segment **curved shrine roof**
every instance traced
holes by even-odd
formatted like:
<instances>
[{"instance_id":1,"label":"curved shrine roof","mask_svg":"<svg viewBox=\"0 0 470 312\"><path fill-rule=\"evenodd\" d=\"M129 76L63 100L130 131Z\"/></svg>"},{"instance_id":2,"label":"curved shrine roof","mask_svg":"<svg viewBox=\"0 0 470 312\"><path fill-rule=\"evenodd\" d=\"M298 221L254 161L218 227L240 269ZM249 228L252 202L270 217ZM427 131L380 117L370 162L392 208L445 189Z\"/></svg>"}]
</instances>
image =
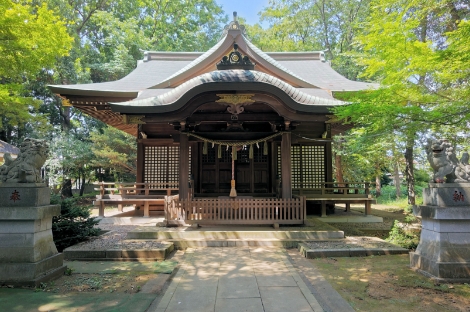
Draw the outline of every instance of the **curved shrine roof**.
<instances>
[{"instance_id":1,"label":"curved shrine roof","mask_svg":"<svg viewBox=\"0 0 470 312\"><path fill-rule=\"evenodd\" d=\"M192 97L200 93L207 91L223 91L229 88L239 91L258 91L271 93L282 99L287 105L296 110L308 112L328 112L327 108L345 103L331 98L325 98L304 92L299 88L295 88L283 81L268 74L252 70L219 70L206 73L191 79L179 86L164 93L148 98L135 100L127 102L109 103L112 110L122 113L157 113L174 111L180 108Z\"/></svg>"},{"instance_id":2,"label":"curved shrine roof","mask_svg":"<svg viewBox=\"0 0 470 312\"><path fill-rule=\"evenodd\" d=\"M236 83L241 90L244 83L257 83L271 89L278 88L277 93L287 95L294 105L308 106L317 105L332 106L342 104L331 95L335 91L357 91L378 87L374 84L348 80L333 69L325 60L323 52L284 52L268 53L262 51L247 39L243 32L243 26L234 21L227 27L221 40L205 53L195 52L145 52L144 59L138 62L137 66L131 73L119 80L110 82L68 85L55 85L49 86L52 92L65 96L116 98L135 99L131 101L110 105L115 109L125 106L134 107L148 107L167 106L178 101L187 92L197 89L205 89L208 85L221 87L221 83ZM242 54L247 56L256 64L255 69L244 73L224 73L220 71L214 71L218 62L226 55L231 52L234 44L237 44ZM220 81L221 77L229 78L233 80Z\"/></svg>"}]
</instances>

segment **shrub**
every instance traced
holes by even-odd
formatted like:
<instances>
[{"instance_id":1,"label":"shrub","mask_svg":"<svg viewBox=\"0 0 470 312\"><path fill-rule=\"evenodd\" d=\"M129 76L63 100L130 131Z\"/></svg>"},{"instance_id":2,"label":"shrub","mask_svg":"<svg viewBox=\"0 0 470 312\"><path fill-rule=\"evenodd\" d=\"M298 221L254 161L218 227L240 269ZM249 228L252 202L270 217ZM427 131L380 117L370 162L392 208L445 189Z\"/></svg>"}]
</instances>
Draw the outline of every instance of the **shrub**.
<instances>
[{"instance_id":1,"label":"shrub","mask_svg":"<svg viewBox=\"0 0 470 312\"><path fill-rule=\"evenodd\" d=\"M411 249L415 249L418 245L420 237L419 238L419 233L414 234L406 233L403 229L398 220L395 220L392 228L386 240L387 241L391 243L396 244L404 248Z\"/></svg>"},{"instance_id":2,"label":"shrub","mask_svg":"<svg viewBox=\"0 0 470 312\"><path fill-rule=\"evenodd\" d=\"M51 204L61 204L61 215L53 217L52 226L53 239L59 252L61 252L66 248L86 240L91 236L97 236L99 232L99 229L93 227L100 222L94 217L90 217L90 208L87 206L82 206L77 204L77 198L72 198L62 199L58 196L51 196Z\"/></svg>"}]
</instances>

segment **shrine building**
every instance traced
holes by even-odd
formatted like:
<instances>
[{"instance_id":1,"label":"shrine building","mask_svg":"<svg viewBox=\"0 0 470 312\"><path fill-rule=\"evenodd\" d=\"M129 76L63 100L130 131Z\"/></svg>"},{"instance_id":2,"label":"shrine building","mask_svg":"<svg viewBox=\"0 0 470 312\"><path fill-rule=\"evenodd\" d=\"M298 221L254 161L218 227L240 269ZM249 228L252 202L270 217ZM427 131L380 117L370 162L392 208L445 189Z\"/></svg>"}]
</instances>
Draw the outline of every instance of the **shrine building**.
<instances>
[{"instance_id":1,"label":"shrine building","mask_svg":"<svg viewBox=\"0 0 470 312\"><path fill-rule=\"evenodd\" d=\"M243 27L235 18L225 29L219 42L206 52L145 52L143 60L139 61L135 70L120 80L100 83L48 86L52 91L63 99L65 105L71 105L91 116L136 137L137 143L137 183L154 184L171 182L177 184L179 200L186 205L186 219L197 216L197 202L210 202L214 211L226 204L236 213L243 214L241 207L265 209L274 209L283 199L286 210L306 192L325 187L324 182L333 182L332 153L332 136L345 130L345 126L330 122L331 108L347 104L334 98L336 92L367 90L374 86L367 83L348 80L330 67L323 52L263 52L248 40ZM305 197L300 211L289 210L281 223L297 223L287 217L291 214L301 218L305 213ZM268 213L257 212L259 218L273 218L273 210ZM216 212L211 218L221 218Z\"/></svg>"}]
</instances>

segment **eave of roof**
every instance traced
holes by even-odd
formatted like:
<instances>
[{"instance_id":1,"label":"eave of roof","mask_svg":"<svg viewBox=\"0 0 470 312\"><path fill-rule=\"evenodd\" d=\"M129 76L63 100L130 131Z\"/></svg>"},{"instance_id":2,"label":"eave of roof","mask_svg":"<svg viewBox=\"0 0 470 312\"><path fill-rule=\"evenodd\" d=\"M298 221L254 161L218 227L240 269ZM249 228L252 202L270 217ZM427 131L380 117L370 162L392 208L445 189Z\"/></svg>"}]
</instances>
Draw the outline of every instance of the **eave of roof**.
<instances>
[{"instance_id":1,"label":"eave of roof","mask_svg":"<svg viewBox=\"0 0 470 312\"><path fill-rule=\"evenodd\" d=\"M0 152L3 153L8 153L18 155L20 151L20 149L19 148L5 142L1 140L0 141Z\"/></svg>"},{"instance_id":2,"label":"eave of roof","mask_svg":"<svg viewBox=\"0 0 470 312\"><path fill-rule=\"evenodd\" d=\"M229 25L237 25L239 28L227 27L223 37L218 43L206 52L162 52L148 51L144 53L144 59L138 62L137 68L124 78L116 81L97 83L69 85L52 85L48 86L52 92L65 96L104 97L138 98L140 94L152 93L152 90L174 88L197 76L215 69L214 64L220 60L222 56L232 49L234 43L238 43L240 51L256 63L259 71L265 71L295 87L303 88L312 90L316 88L325 90L331 94L332 91L356 91L376 88L378 85L348 80L338 73L326 62L322 51L303 52L263 52L248 40L242 31L243 27L236 20Z\"/></svg>"},{"instance_id":3,"label":"eave of roof","mask_svg":"<svg viewBox=\"0 0 470 312\"><path fill-rule=\"evenodd\" d=\"M347 104L338 100L322 98L305 93L281 80L268 74L257 71L245 70L225 70L223 71L215 71L203 74L187 81L181 85L167 92L154 97L138 100L116 103L109 103L112 111L129 114L150 113L159 113L175 111L181 108L193 97L202 92L232 90L241 91L256 91L274 94L278 97L292 109L303 112L323 113L327 113L331 107Z\"/></svg>"}]
</instances>

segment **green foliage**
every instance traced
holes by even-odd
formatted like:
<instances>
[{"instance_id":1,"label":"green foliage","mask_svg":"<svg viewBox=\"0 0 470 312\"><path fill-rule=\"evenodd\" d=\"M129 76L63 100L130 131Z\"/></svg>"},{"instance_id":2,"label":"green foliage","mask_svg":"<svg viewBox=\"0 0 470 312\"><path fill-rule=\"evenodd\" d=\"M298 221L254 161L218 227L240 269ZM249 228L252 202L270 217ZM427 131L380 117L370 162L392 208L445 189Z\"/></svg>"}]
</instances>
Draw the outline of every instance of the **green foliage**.
<instances>
[{"instance_id":1,"label":"green foliage","mask_svg":"<svg viewBox=\"0 0 470 312\"><path fill-rule=\"evenodd\" d=\"M399 221L395 219L395 221L389 235L386 240L387 241L391 243L396 244L404 248L410 249L414 249L418 246L419 240L419 234L411 234L404 231Z\"/></svg>"},{"instance_id":2,"label":"green foliage","mask_svg":"<svg viewBox=\"0 0 470 312\"><path fill-rule=\"evenodd\" d=\"M346 0L323 0L319 1L301 0L271 0L269 4L261 14L261 21L269 22L269 27L265 30L258 24L251 26L247 25L247 32L252 42L264 51L319 51L326 50L325 54L332 63L332 67L350 79L358 78L358 74L362 69L356 65L346 53L357 49L352 43L358 31L358 24L364 20L369 11L369 0L362 1Z\"/></svg>"},{"instance_id":3,"label":"green foliage","mask_svg":"<svg viewBox=\"0 0 470 312\"><path fill-rule=\"evenodd\" d=\"M130 179L135 178L137 157L137 149L136 142L134 137L125 133L122 131L112 127L106 127L102 129L102 133L97 131L91 134L91 141L94 143L91 149L95 157L91 163L94 167L101 168L109 168L114 173L121 176L123 175L130 174Z\"/></svg>"},{"instance_id":4,"label":"green foliage","mask_svg":"<svg viewBox=\"0 0 470 312\"><path fill-rule=\"evenodd\" d=\"M380 89L362 92L335 94L353 104L337 108L334 113L341 119L362 126L370 133L386 136L392 133L404 138L406 167L405 172L410 197L409 202L414 203L413 185L414 181L413 164L414 152L420 136L431 132L438 136L449 133L449 128L454 128L454 132L465 133L470 117L468 102L470 72L466 69L470 67L470 60L466 52L470 43L469 36L464 36L470 29L466 20L470 13L462 1L444 1L432 2L420 0L372 0L371 5L371 12L363 26L363 32L357 39L358 50L363 52L356 54L356 62L365 67L364 78L377 80L380 84Z\"/></svg>"},{"instance_id":5,"label":"green foliage","mask_svg":"<svg viewBox=\"0 0 470 312\"><path fill-rule=\"evenodd\" d=\"M357 58L358 62L366 67L364 75L369 78L377 78L381 83L381 88L375 91L364 93L356 97L358 104L338 111L339 115L351 117L351 121L375 126L379 128L398 129L407 129L413 132L426 130L433 126L435 132L440 132L442 126L451 125L466 127L464 121L470 120L467 100L470 89L467 82L470 77L470 73L466 70L470 65L470 60L467 53L470 42L469 36L465 36L470 30L469 22L460 20L468 17L469 11L461 8L453 1L430 2L419 0L410 1L400 0L374 0L371 5L373 9L365 25L363 34L357 38L364 53Z\"/></svg>"},{"instance_id":6,"label":"green foliage","mask_svg":"<svg viewBox=\"0 0 470 312\"><path fill-rule=\"evenodd\" d=\"M71 276L74 270L73 268L69 267L67 267L64 273L64 275Z\"/></svg>"},{"instance_id":7,"label":"green foliage","mask_svg":"<svg viewBox=\"0 0 470 312\"><path fill-rule=\"evenodd\" d=\"M0 7L0 118L0 130L4 125L11 125L15 126L33 120L43 122L43 119L31 115L31 111L39 106L39 102L26 95L22 84L27 81L35 79L36 75L45 68L52 68L57 57L66 55L71 47L72 39L67 33L64 23L56 12L48 9L46 3L39 6L32 5L31 1L22 1L0 0Z\"/></svg>"},{"instance_id":8,"label":"green foliage","mask_svg":"<svg viewBox=\"0 0 470 312\"><path fill-rule=\"evenodd\" d=\"M419 170L415 170L414 175L415 173L415 180L416 184L422 187L427 187L430 180L431 180L431 176L429 172L425 170L421 169L417 169Z\"/></svg>"},{"instance_id":9,"label":"green foliage","mask_svg":"<svg viewBox=\"0 0 470 312\"><path fill-rule=\"evenodd\" d=\"M52 230L54 241L60 253L66 248L88 239L89 237L98 235L99 231L95 226L100 222L94 217L90 217L90 207L79 205L78 198L70 198L61 200L59 196L53 196L51 199L51 204L61 204L61 215L53 217Z\"/></svg>"},{"instance_id":10,"label":"green foliage","mask_svg":"<svg viewBox=\"0 0 470 312\"><path fill-rule=\"evenodd\" d=\"M401 195L400 199L397 200L396 195L396 187L392 185L383 185L381 189L381 196L377 198L377 203L382 204L392 204L397 205L403 208L408 206L406 199L408 195L407 191L407 187L404 185L400 185ZM416 185L415 189L416 195L418 199L422 199L422 194L423 190L427 185L424 186ZM375 190L371 190L371 194L375 194Z\"/></svg>"},{"instance_id":11,"label":"green foliage","mask_svg":"<svg viewBox=\"0 0 470 312\"><path fill-rule=\"evenodd\" d=\"M47 176L51 185L61 185L65 179L80 179L83 181L88 181L93 178L95 167L92 166L92 162L94 158L90 141L82 139L71 133L69 134L63 132L52 140L50 144L51 150L50 156L46 162L45 165L47 169Z\"/></svg>"}]
</instances>

